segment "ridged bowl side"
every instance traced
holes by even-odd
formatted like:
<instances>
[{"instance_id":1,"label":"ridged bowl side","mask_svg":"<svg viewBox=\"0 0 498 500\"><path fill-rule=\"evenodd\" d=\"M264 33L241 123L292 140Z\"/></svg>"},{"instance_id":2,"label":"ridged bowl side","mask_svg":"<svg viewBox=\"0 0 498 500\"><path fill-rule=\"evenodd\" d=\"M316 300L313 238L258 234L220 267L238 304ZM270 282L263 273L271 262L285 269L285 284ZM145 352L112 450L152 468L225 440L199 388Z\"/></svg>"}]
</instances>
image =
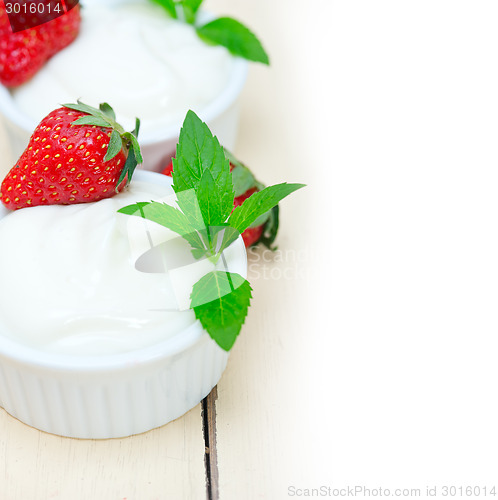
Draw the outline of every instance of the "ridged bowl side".
<instances>
[{"instance_id":1,"label":"ridged bowl side","mask_svg":"<svg viewBox=\"0 0 498 500\"><path fill-rule=\"evenodd\" d=\"M227 364L228 353L220 349L206 333L188 349L175 355L114 370L94 372L88 371L67 371L29 365L4 357L0 357L0 403L8 413L25 423L40 430L68 437L98 439L123 437L144 432L163 425L179 417L198 404L218 382Z\"/></svg>"}]
</instances>

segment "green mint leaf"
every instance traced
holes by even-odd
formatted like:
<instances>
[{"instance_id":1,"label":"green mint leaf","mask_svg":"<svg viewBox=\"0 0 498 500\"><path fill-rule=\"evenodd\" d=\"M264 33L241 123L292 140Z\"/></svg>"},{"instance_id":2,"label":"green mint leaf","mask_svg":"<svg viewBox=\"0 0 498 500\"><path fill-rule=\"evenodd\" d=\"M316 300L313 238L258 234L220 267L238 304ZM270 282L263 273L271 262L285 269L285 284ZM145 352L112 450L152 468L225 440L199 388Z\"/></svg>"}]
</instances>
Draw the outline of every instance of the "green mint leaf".
<instances>
[{"instance_id":1,"label":"green mint leaf","mask_svg":"<svg viewBox=\"0 0 498 500\"><path fill-rule=\"evenodd\" d=\"M189 219L179 210L164 203L156 202L141 202L121 208L118 212L123 214L137 216L159 224L175 232L184 238L191 246L194 250L202 251L202 256L205 252L205 246L194 228L190 223Z\"/></svg>"},{"instance_id":2,"label":"green mint leaf","mask_svg":"<svg viewBox=\"0 0 498 500\"><path fill-rule=\"evenodd\" d=\"M173 0L154 0L152 1L163 7L173 19L177 19L178 17L176 9L176 2Z\"/></svg>"},{"instance_id":3,"label":"green mint leaf","mask_svg":"<svg viewBox=\"0 0 498 500\"><path fill-rule=\"evenodd\" d=\"M135 204L133 204L123 207L117 211L120 213L127 215L138 216L142 216L143 212L142 210L144 206L148 205L150 202L138 202Z\"/></svg>"},{"instance_id":4,"label":"green mint leaf","mask_svg":"<svg viewBox=\"0 0 498 500\"><path fill-rule=\"evenodd\" d=\"M225 211L222 210L222 198L223 194L216 184L210 171L208 169L203 172L199 186L197 190L197 195L202 215L206 226L216 226L225 222L228 215Z\"/></svg>"},{"instance_id":5,"label":"green mint leaf","mask_svg":"<svg viewBox=\"0 0 498 500\"><path fill-rule=\"evenodd\" d=\"M232 348L246 318L252 295L252 290L248 282L238 274L220 271L213 271L202 278L194 285L191 297L191 306L194 310L195 316L201 323L203 327L221 348L228 351Z\"/></svg>"},{"instance_id":6,"label":"green mint leaf","mask_svg":"<svg viewBox=\"0 0 498 500\"><path fill-rule=\"evenodd\" d=\"M209 250L208 254L213 255L216 247L212 245L216 242L212 239L213 229L215 228L207 228L203 215L201 211L197 194L194 189L177 192L177 203L182 212L188 219L191 225L198 233L204 242L205 248Z\"/></svg>"},{"instance_id":7,"label":"green mint leaf","mask_svg":"<svg viewBox=\"0 0 498 500\"><path fill-rule=\"evenodd\" d=\"M257 218L249 227L252 228L258 227L266 223L269 219L271 214L271 210L266 212L265 213Z\"/></svg>"},{"instance_id":8,"label":"green mint leaf","mask_svg":"<svg viewBox=\"0 0 498 500\"><path fill-rule=\"evenodd\" d=\"M173 160L173 188L177 194L185 190L194 189L199 197L199 189L204 171L208 170L216 187L216 191L219 195L219 207L220 213L219 217L223 223L232 211L234 197L232 179L230 172L229 162L226 158L217 138L213 136L207 125L203 122L199 118L193 111L189 111L183 124L178 142L176 156ZM204 215L206 196L202 196L199 201L201 211ZM205 177L204 183L208 182Z\"/></svg>"},{"instance_id":9,"label":"green mint leaf","mask_svg":"<svg viewBox=\"0 0 498 500\"><path fill-rule=\"evenodd\" d=\"M305 186L302 184L291 184L284 183L267 187L260 191L255 193L243 202L241 206L235 208L228 221L229 225L237 230L241 233L249 227L262 215L275 206L288 195Z\"/></svg>"},{"instance_id":10,"label":"green mint leaf","mask_svg":"<svg viewBox=\"0 0 498 500\"><path fill-rule=\"evenodd\" d=\"M192 10L195 14L199 9L201 5L203 2L203 0L184 0L184 5L185 5L192 9Z\"/></svg>"},{"instance_id":11,"label":"green mint leaf","mask_svg":"<svg viewBox=\"0 0 498 500\"><path fill-rule=\"evenodd\" d=\"M186 189L197 189L204 170L209 169L217 182L220 177L229 177L229 162L225 157L223 148L220 145L216 137L214 137L208 127L191 109L187 114L181 129L177 149L176 158L173 158L173 187L176 192L182 191Z\"/></svg>"},{"instance_id":12,"label":"green mint leaf","mask_svg":"<svg viewBox=\"0 0 498 500\"><path fill-rule=\"evenodd\" d=\"M206 229L203 216L200 208L198 198L196 193L194 189L190 189L177 193L177 204L181 210L189 220L190 224L198 231L201 231Z\"/></svg>"},{"instance_id":13,"label":"green mint leaf","mask_svg":"<svg viewBox=\"0 0 498 500\"><path fill-rule=\"evenodd\" d=\"M222 17L197 28L197 32L201 39L209 43L223 46L227 48L233 55L240 56L248 60L269 64L269 57L258 38L245 26L237 20L227 17Z\"/></svg>"},{"instance_id":14,"label":"green mint leaf","mask_svg":"<svg viewBox=\"0 0 498 500\"><path fill-rule=\"evenodd\" d=\"M191 308L207 304L219 299L231 293L244 284L246 281L243 277L238 274L226 272L227 271L212 271L204 276L194 285L191 297Z\"/></svg>"},{"instance_id":15,"label":"green mint leaf","mask_svg":"<svg viewBox=\"0 0 498 500\"><path fill-rule=\"evenodd\" d=\"M195 22L196 14L199 8L203 1L204 0L183 0L182 2L185 18L188 23L192 24Z\"/></svg>"},{"instance_id":16,"label":"green mint leaf","mask_svg":"<svg viewBox=\"0 0 498 500\"><path fill-rule=\"evenodd\" d=\"M121 150L123 146L121 135L114 129L111 135L109 144L107 152L104 158L104 161L108 161L116 156Z\"/></svg>"}]
</instances>

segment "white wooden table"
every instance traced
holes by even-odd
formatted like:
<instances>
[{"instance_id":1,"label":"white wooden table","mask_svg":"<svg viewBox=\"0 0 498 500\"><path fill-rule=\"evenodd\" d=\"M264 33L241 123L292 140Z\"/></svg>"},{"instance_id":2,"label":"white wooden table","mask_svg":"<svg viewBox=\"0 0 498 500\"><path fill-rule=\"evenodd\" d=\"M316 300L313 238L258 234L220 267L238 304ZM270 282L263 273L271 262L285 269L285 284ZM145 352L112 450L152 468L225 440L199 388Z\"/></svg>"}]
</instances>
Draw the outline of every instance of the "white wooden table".
<instances>
[{"instance_id":1,"label":"white wooden table","mask_svg":"<svg viewBox=\"0 0 498 500\"><path fill-rule=\"evenodd\" d=\"M282 228L278 243L282 251L291 251L286 262L275 262L275 256L265 251L251 256L249 276L254 288L254 302L242 334L232 352L227 369L217 389L217 397L212 394L206 401L181 418L163 427L144 434L124 439L98 441L69 439L46 434L26 426L0 409L0 470L4 471L0 486L0 499L91 499L102 500L202 499L208 494L213 498L277 498L277 492L284 493L290 476L300 473L302 459L295 454L295 443L288 439L299 419L300 406L293 398L292 384L299 380L294 367L302 325L302 297L306 277L300 268L307 256L296 253L304 248L301 238L293 231L293 219L304 222L300 207L306 204L311 194L303 192L287 203L282 211ZM300 126L294 127L291 122L297 117L299 105L288 109L288 99L300 99L298 87L286 85L288 78L295 72L294 61L289 60L289 44L293 43L289 25L278 19L278 6L259 0L250 2L206 1L206 7L221 14L233 15L251 26L265 43L273 61L271 68L253 65L242 99L240 137L236 152L266 184L284 181L308 182L309 174L303 171L299 162L302 151L288 145L300 141ZM9 157L7 144L0 128L0 177L10 168L15 159ZM208 439L210 454L205 453Z\"/></svg>"},{"instance_id":2,"label":"white wooden table","mask_svg":"<svg viewBox=\"0 0 498 500\"><path fill-rule=\"evenodd\" d=\"M308 187L282 203L282 222L277 254L251 253L249 276L254 288L254 303L216 392L204 403L176 421L143 435L103 442L67 439L37 432L0 411L0 499L125 500L205 499L207 474L212 478L208 498L227 500L284 499L304 488L363 486L390 488L421 488L420 498L426 498L426 488L447 485L498 485L498 399L496 395L498 244L497 230L498 41L496 1L484 0L473 5L462 1L338 0L205 0L208 9L242 19L263 39L272 59L271 69L253 65L242 100L241 128L236 153L267 184L283 181L307 182ZM205 462L206 434L210 441L209 467ZM5 168L4 144L0 143L0 168ZM209 423L203 435L203 419Z\"/></svg>"}]
</instances>

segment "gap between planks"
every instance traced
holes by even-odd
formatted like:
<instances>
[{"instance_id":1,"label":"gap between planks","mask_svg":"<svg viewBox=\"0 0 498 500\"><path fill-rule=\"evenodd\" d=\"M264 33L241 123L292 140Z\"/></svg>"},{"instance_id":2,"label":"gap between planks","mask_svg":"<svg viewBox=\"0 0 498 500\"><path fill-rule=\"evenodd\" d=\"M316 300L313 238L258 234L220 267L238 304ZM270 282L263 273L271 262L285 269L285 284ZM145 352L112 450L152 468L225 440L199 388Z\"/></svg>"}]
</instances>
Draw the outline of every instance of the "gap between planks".
<instances>
[{"instance_id":1,"label":"gap between planks","mask_svg":"<svg viewBox=\"0 0 498 500\"><path fill-rule=\"evenodd\" d=\"M202 402L202 416L203 432L205 444L205 456L204 458L206 474L206 488L207 500L219 500L219 480L217 456L216 437L216 411L217 387L215 386L211 392Z\"/></svg>"}]
</instances>

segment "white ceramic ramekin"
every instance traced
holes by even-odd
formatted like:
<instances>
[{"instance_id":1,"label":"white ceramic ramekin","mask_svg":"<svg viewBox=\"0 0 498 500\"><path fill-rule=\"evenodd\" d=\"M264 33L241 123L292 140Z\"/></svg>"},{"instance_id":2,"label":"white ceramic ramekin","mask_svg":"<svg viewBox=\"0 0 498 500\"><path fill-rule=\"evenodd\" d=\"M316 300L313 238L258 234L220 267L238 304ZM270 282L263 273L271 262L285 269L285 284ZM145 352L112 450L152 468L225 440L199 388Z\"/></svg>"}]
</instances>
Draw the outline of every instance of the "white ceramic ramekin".
<instances>
[{"instance_id":1,"label":"white ceramic ramekin","mask_svg":"<svg viewBox=\"0 0 498 500\"><path fill-rule=\"evenodd\" d=\"M246 81L248 70L248 62L241 58L235 58L231 76L222 92L212 101L202 108L193 110L209 125L211 130L225 147L229 149L234 149L238 128L239 117L238 106L238 99ZM22 154L37 123L18 108L8 89L0 85L0 112L4 118L11 145L12 155L16 159ZM159 171L165 168L175 150L181 123L158 129L154 133L140 134L139 141L141 145L144 159L144 164L148 170ZM106 0L110 5L130 0ZM202 12L201 19L208 19L212 17L209 13ZM90 4L95 0L81 1L83 5ZM75 96L75 100L79 97Z\"/></svg>"},{"instance_id":2,"label":"white ceramic ramekin","mask_svg":"<svg viewBox=\"0 0 498 500\"><path fill-rule=\"evenodd\" d=\"M0 404L7 412L27 424L43 431L69 437L97 439L123 437L144 432L163 425L179 417L199 403L218 382L226 366L228 354L215 343L197 321L181 333L158 344L124 353L94 356L64 355L39 350L14 341L0 331ZM233 247L228 265L230 270L246 276L247 264L244 242L239 238ZM140 171L135 174L137 180L170 184L170 179L159 174ZM1 207L0 218L4 217L7 211Z\"/></svg>"}]
</instances>

